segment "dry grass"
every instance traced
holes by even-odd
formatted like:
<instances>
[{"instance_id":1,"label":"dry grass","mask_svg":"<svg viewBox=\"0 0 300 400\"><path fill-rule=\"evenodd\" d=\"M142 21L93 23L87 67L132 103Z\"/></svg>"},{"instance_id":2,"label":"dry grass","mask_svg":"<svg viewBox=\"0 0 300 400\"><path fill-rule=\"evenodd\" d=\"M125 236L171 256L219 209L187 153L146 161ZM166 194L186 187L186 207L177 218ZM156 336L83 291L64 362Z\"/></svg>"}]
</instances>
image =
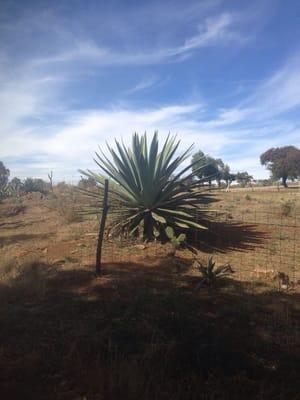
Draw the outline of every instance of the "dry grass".
<instances>
[{"instance_id":1,"label":"dry grass","mask_svg":"<svg viewBox=\"0 0 300 400\"><path fill-rule=\"evenodd\" d=\"M61 217L64 221L64 222L69 224L75 222L81 221L81 217L79 213L79 201L80 201L78 193L76 193L75 189L68 185L64 185L66 186L55 188L54 193L50 197L47 204L50 209L56 210Z\"/></svg>"},{"instance_id":2,"label":"dry grass","mask_svg":"<svg viewBox=\"0 0 300 400\"><path fill-rule=\"evenodd\" d=\"M220 261L225 257L227 261L240 265L239 279L249 280L256 270L277 271L282 271L289 274L294 281L298 281L300 277L299 265L300 261L300 192L299 188L278 191L265 188L257 188L253 190L246 190L236 189L229 193L221 192L217 194L218 201L213 207L218 210L214 215L215 221L219 221L219 224L211 224L217 235L215 243L219 239L224 244L223 249L212 250ZM235 236L234 224L240 224L241 229ZM241 237L244 245L240 247L237 236ZM250 231L256 231L258 235L250 235ZM229 223L229 229L224 229L225 225ZM245 234L248 229L249 235Z\"/></svg>"}]
</instances>

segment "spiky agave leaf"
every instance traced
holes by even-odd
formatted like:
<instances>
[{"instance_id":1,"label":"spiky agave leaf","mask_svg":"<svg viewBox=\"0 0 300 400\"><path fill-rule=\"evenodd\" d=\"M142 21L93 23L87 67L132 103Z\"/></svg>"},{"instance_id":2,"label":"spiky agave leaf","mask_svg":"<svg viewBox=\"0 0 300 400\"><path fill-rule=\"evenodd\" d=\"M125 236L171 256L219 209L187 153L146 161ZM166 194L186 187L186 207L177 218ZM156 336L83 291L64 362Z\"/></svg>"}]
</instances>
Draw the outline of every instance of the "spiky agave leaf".
<instances>
[{"instance_id":1,"label":"spiky agave leaf","mask_svg":"<svg viewBox=\"0 0 300 400\"><path fill-rule=\"evenodd\" d=\"M190 155L192 145L180 155L176 155L180 142L175 136L168 135L160 151L159 149L157 132L155 132L149 147L146 133L140 137L136 132L133 136L131 149L115 140L115 149L106 144L110 158L102 151L96 152L95 162L100 168L114 183L114 187L109 189L110 202L119 205L110 209L113 228L123 232L136 232L141 226L145 239L152 239L155 230L162 231L167 226L184 229L192 228L201 229L207 228L195 221L195 211L203 205L204 201L203 192L194 189L193 184L188 187L184 184L198 173L199 169L192 171L193 163L178 171L180 166ZM90 171L79 171L86 176L95 179L99 186L99 192L85 193L99 200L103 192L103 177Z\"/></svg>"}]
</instances>

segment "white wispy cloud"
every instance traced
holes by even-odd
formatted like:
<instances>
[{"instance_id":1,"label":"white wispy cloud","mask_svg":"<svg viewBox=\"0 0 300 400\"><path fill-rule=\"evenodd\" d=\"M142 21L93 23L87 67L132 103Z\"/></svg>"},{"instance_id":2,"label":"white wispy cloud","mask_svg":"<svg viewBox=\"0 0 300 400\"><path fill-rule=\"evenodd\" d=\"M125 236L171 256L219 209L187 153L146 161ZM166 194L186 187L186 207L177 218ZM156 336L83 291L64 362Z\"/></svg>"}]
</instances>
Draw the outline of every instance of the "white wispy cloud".
<instances>
[{"instance_id":1,"label":"white wispy cloud","mask_svg":"<svg viewBox=\"0 0 300 400\"><path fill-rule=\"evenodd\" d=\"M98 45L94 40L81 40L77 37L72 47L64 50L56 54L50 56L39 58L33 61L33 64L37 66L50 64L76 62L93 63L100 66L119 65L149 65L166 62L182 61L190 52L205 47L220 45L225 45L232 42L236 43L248 40L237 28L238 20L233 14L225 13L212 17L206 18L203 22L198 24L197 33L190 37L186 38L183 44L153 48L149 48L145 51L140 51L140 49L133 49L129 52L117 51L108 47Z\"/></svg>"},{"instance_id":2,"label":"white wispy cloud","mask_svg":"<svg viewBox=\"0 0 300 400\"><path fill-rule=\"evenodd\" d=\"M207 18L204 23L199 25L197 34L187 39L186 40L183 46L181 46L174 50L174 52L182 53L188 51L219 42L220 43L225 44L232 41L239 41L246 40L246 37L234 29L237 19L233 14L225 13L211 18Z\"/></svg>"},{"instance_id":3,"label":"white wispy cloud","mask_svg":"<svg viewBox=\"0 0 300 400\"><path fill-rule=\"evenodd\" d=\"M125 109L119 108L86 110L79 112L68 113L54 126L45 127L45 134L41 135L38 127L28 127L25 132L20 126L12 135L2 139L1 157L10 161L12 172L20 173L19 160L24 158L23 164L25 168L20 176L26 176L30 172L34 175L45 177L50 169L54 170L57 178L75 176L78 168L95 168L92 158L99 145L104 147L106 139L110 142L112 138L122 138L127 144L133 131L141 132L146 131L150 134L157 129L162 139L170 132L177 133L182 142L182 148L186 147L195 142L195 150L200 148L206 152L216 157L221 157L232 166L235 171L245 169L257 177L267 176L267 172L259 165L259 154L270 146L270 140L265 135L264 129L258 127L255 137L251 137L248 130L238 126L228 129L224 126L209 127L206 121L199 121L196 117L201 109L201 104L190 104L188 105L177 105L147 109ZM280 145L289 137L295 137L295 130L289 130L284 137L280 133L272 139L272 144ZM280 127L284 130L284 124Z\"/></svg>"},{"instance_id":4,"label":"white wispy cloud","mask_svg":"<svg viewBox=\"0 0 300 400\"><path fill-rule=\"evenodd\" d=\"M272 76L259 86L252 96L244 102L250 106L258 118L275 116L292 110L300 106L300 93L299 89L300 85L300 53L297 53L288 59L282 67L275 72Z\"/></svg>"},{"instance_id":5,"label":"white wispy cloud","mask_svg":"<svg viewBox=\"0 0 300 400\"><path fill-rule=\"evenodd\" d=\"M60 110L57 106L57 99L53 88L54 82L58 91L62 90L61 82L54 80L49 76L42 78L29 80L24 84L22 77L13 83L5 85L0 93L1 142L0 159L8 162L13 174L23 177L29 174L45 177L49 169L54 169L57 179L75 176L78 168L94 167L92 160L94 152L99 145L103 146L106 140L116 137L128 141L134 131L151 133L157 129L163 139L169 132L177 133L182 140L182 147L195 143L195 149L199 148L216 157L222 157L235 171L245 169L256 177L265 177L269 174L259 164L259 156L267 147L283 145L289 143L300 146L299 122L284 118L283 113L293 110L300 105L296 87L299 78L294 57L263 83L258 85L252 94L234 108L220 110L215 119L207 118L204 105L198 103L165 105L147 108L133 108L129 106L120 105L75 111L67 108ZM276 106L269 109L267 105L275 98ZM49 113L53 113L55 122L46 118Z\"/></svg>"},{"instance_id":6,"label":"white wispy cloud","mask_svg":"<svg viewBox=\"0 0 300 400\"><path fill-rule=\"evenodd\" d=\"M158 78L154 76L151 76L144 78L131 88L126 91L127 94L131 94L139 92L152 87L156 84L158 83Z\"/></svg>"},{"instance_id":7,"label":"white wispy cloud","mask_svg":"<svg viewBox=\"0 0 300 400\"><path fill-rule=\"evenodd\" d=\"M177 105L152 109L134 110L127 109L87 110L83 112L72 114L55 126L47 127L47 135L37 135L38 128L33 128L24 134L21 129L17 130L14 135L3 138L0 156L11 160L12 170L18 166L17 159L30 157L30 170L45 176L48 169L56 169L75 172L77 168L88 167L93 167L92 158L95 150L111 137L123 138L125 142L129 140L133 131L142 132L147 131L151 133L158 129L162 138L170 132L174 133L179 132L184 146L190 145L192 138L205 145L208 151L219 149L226 144L228 138L220 132L199 132L190 122L192 116L199 108L198 103L190 105ZM40 156L44 159L43 165L49 167L41 169ZM36 155L38 155L35 169L33 168Z\"/></svg>"},{"instance_id":8,"label":"white wispy cloud","mask_svg":"<svg viewBox=\"0 0 300 400\"><path fill-rule=\"evenodd\" d=\"M269 120L270 119L292 111L300 106L300 52L292 56L279 68L269 77L267 78L256 87L251 95L245 98L233 108L225 109L221 109L217 119L211 122L211 125L218 126L234 124L245 121L250 123Z\"/></svg>"}]
</instances>

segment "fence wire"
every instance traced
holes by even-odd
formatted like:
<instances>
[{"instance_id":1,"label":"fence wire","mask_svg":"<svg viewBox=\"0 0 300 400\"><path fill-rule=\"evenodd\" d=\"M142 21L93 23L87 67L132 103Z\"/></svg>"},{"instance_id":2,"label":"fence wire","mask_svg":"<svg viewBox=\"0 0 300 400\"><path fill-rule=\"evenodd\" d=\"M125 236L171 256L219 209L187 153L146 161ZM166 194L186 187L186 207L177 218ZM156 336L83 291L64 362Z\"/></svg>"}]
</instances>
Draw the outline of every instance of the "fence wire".
<instances>
[{"instance_id":1,"label":"fence wire","mask_svg":"<svg viewBox=\"0 0 300 400\"><path fill-rule=\"evenodd\" d=\"M295 283L300 282L300 213L285 217L276 210L268 212L262 211L250 211L246 209L241 211L227 210L212 213L207 231L198 231L193 233L192 244L197 250L199 255L204 259L212 255L218 263L230 262L236 272L237 279L250 281L259 278L273 278L279 271L287 274L291 282ZM132 263L140 259L151 262L151 258L166 257L168 250L158 245L145 244L132 240L121 238L106 238L103 244L103 263L115 262ZM94 250L96 246L97 232L97 223L93 226L94 233L88 237L93 241L94 245L90 247L86 263L93 264L95 260ZM187 251L179 251L177 256L185 258L189 253L191 258L195 256Z\"/></svg>"}]
</instances>

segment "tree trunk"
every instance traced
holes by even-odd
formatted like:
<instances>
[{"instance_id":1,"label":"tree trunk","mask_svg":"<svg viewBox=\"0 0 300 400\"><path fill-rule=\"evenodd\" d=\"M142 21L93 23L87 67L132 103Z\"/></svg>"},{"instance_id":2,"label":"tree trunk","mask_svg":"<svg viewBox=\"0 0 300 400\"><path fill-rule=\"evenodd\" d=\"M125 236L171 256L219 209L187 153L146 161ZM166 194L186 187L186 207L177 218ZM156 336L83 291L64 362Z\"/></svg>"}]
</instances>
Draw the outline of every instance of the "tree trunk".
<instances>
[{"instance_id":1,"label":"tree trunk","mask_svg":"<svg viewBox=\"0 0 300 400\"><path fill-rule=\"evenodd\" d=\"M150 241L154 239L153 231L154 225L152 217L149 212L148 214L145 215L144 220L144 225L143 234L144 240L148 240Z\"/></svg>"},{"instance_id":2,"label":"tree trunk","mask_svg":"<svg viewBox=\"0 0 300 400\"><path fill-rule=\"evenodd\" d=\"M287 180L287 176L283 176L282 179L282 183L285 188L289 187L288 186L286 182Z\"/></svg>"}]
</instances>

